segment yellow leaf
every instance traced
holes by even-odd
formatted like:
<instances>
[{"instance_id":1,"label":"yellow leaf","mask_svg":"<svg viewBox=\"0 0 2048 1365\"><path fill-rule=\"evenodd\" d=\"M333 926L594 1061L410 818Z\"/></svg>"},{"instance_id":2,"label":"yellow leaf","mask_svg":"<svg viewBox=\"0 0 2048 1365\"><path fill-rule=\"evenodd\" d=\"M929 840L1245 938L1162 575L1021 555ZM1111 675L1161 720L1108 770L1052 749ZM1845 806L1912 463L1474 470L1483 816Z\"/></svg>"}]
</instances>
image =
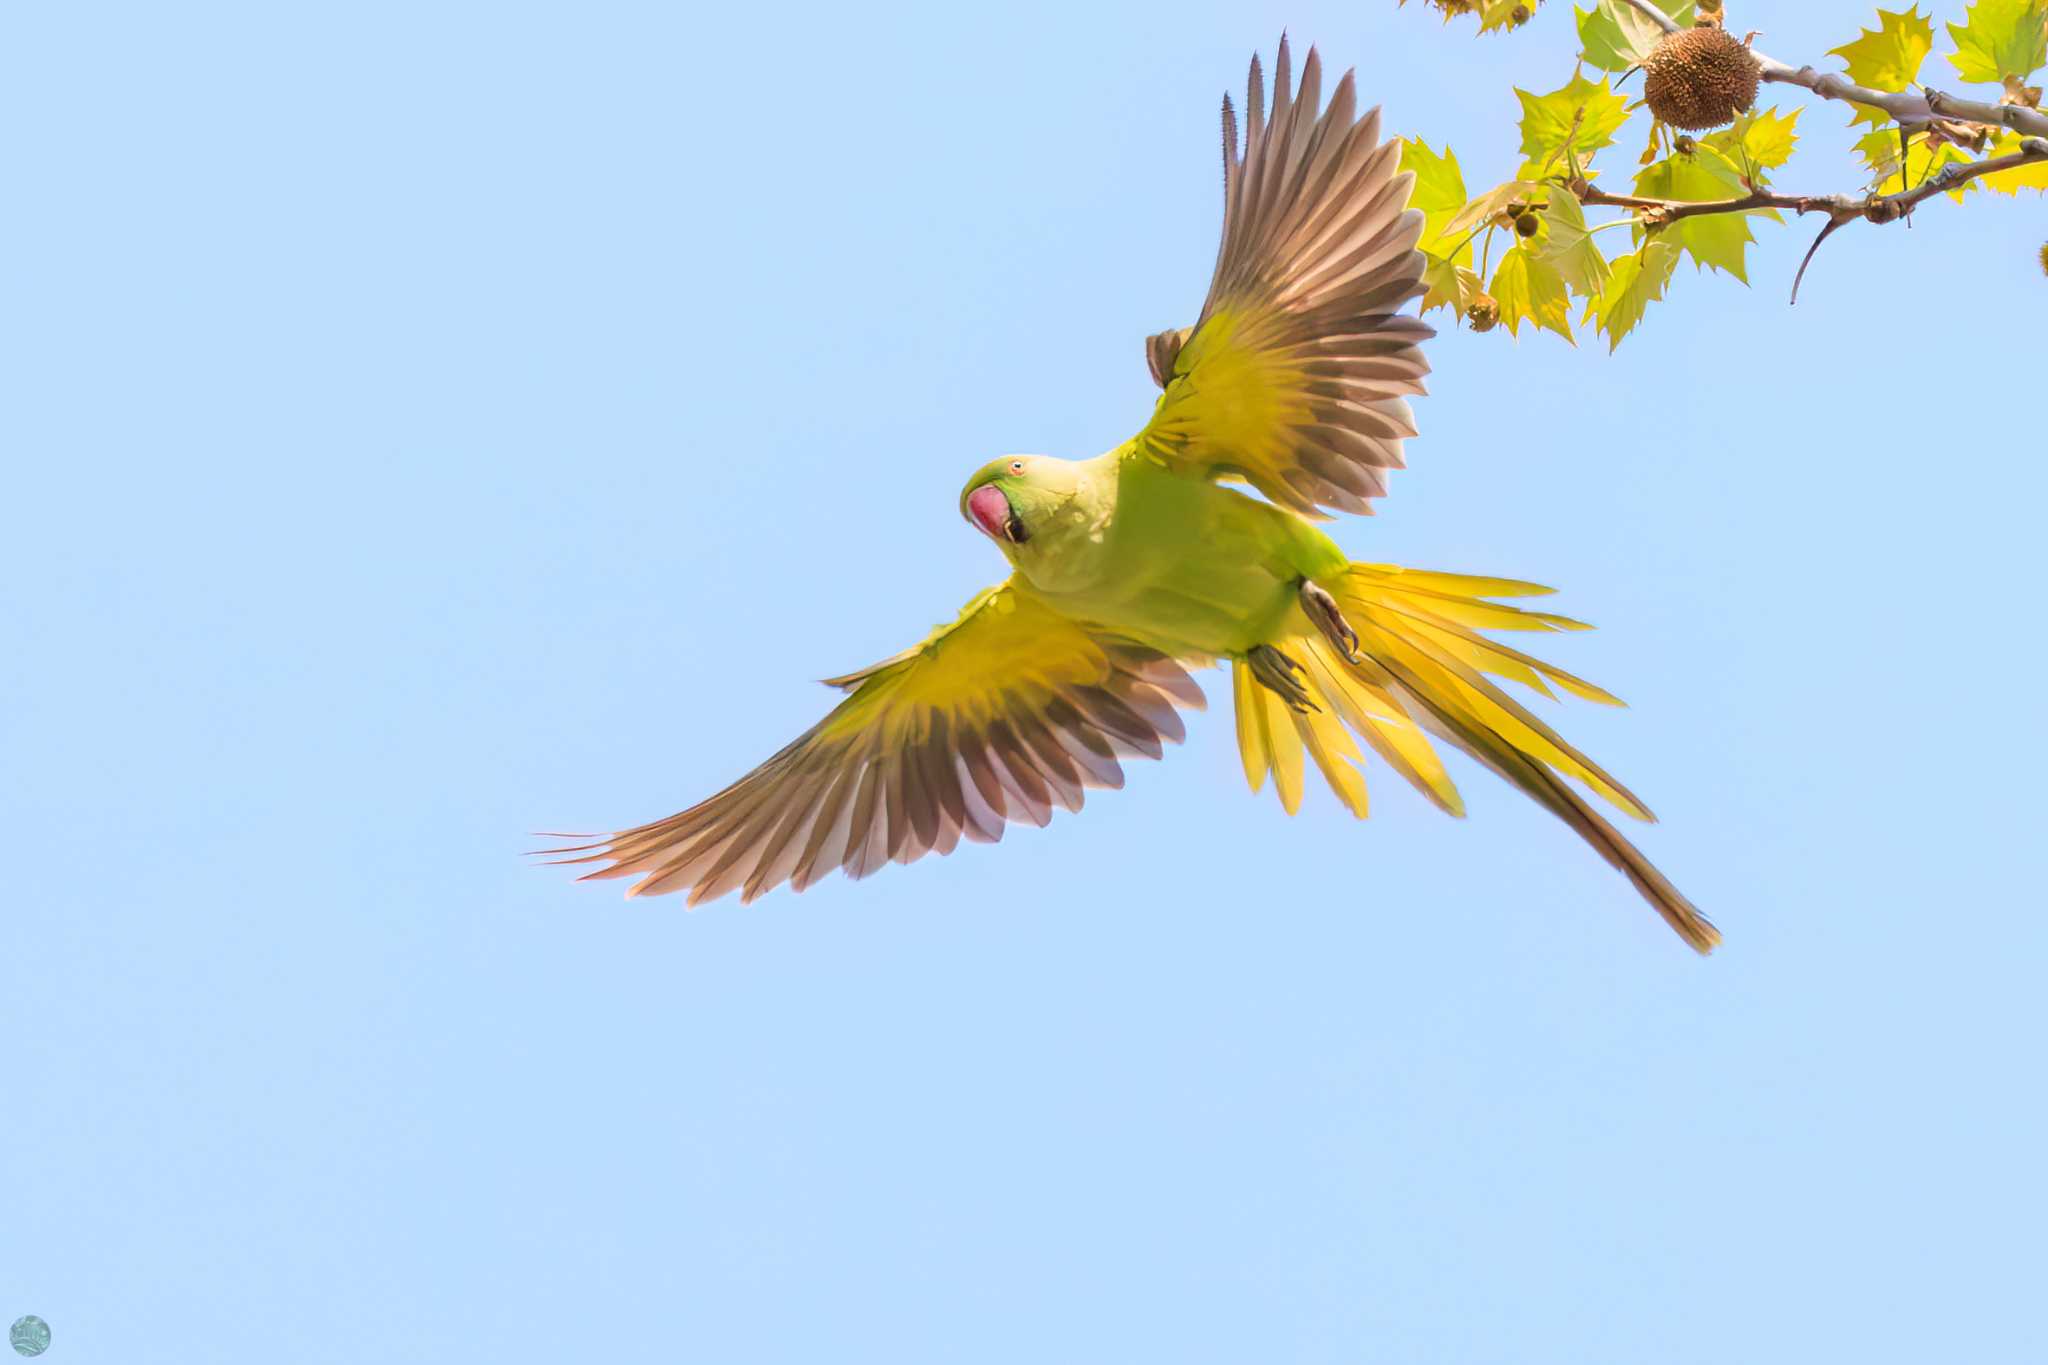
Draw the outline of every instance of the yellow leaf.
<instances>
[{"instance_id":1,"label":"yellow leaf","mask_svg":"<svg viewBox=\"0 0 2048 1365\"><path fill-rule=\"evenodd\" d=\"M1859 84L1885 92L1901 92L1916 80L1920 68L1933 46L1932 20L1918 12L1917 6L1905 12L1878 10L1880 28L1863 32L1857 40L1834 49L1829 54L1844 57L1849 78ZM1859 105L1852 122L1885 122L1884 112Z\"/></svg>"},{"instance_id":2,"label":"yellow leaf","mask_svg":"<svg viewBox=\"0 0 2048 1365\"><path fill-rule=\"evenodd\" d=\"M1769 169L1781 166L1791 159L1797 144L1796 124L1801 110L1795 109L1788 115L1780 115L1775 107L1746 114L1729 128L1700 139L1701 144L1722 152L1733 163L1740 166L1746 157L1748 167Z\"/></svg>"},{"instance_id":3,"label":"yellow leaf","mask_svg":"<svg viewBox=\"0 0 2048 1365\"><path fill-rule=\"evenodd\" d=\"M1979 182L1992 191L2014 196L2027 189L2048 192L2048 161L2039 161L2011 170L1990 173L1981 177ZM2005 131L1986 151L1987 158L2012 154L2021 150L2022 138L2016 133Z\"/></svg>"},{"instance_id":4,"label":"yellow leaf","mask_svg":"<svg viewBox=\"0 0 2048 1365\"><path fill-rule=\"evenodd\" d=\"M1878 30L1865 30L1857 40L1829 51L1844 58L1850 80L1881 91L1893 92L1902 91L1915 80L1933 42L1931 19L1918 13L1917 5L1906 12L1878 11L1880 26Z\"/></svg>"},{"instance_id":5,"label":"yellow leaf","mask_svg":"<svg viewBox=\"0 0 2048 1365\"><path fill-rule=\"evenodd\" d=\"M1426 223L1422 249L1428 251L1439 242L1446 226L1466 203L1466 191L1458 161L1447 144L1440 157L1419 139L1403 139L1401 170L1413 173L1416 178L1409 205L1424 212Z\"/></svg>"}]
</instances>

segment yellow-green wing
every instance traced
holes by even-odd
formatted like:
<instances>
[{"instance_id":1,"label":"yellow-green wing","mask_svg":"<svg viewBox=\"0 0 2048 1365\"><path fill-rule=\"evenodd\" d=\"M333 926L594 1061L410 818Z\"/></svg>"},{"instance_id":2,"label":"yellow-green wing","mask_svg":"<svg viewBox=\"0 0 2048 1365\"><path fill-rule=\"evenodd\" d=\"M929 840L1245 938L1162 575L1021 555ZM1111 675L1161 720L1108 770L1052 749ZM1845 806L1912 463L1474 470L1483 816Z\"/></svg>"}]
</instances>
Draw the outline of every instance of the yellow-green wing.
<instances>
[{"instance_id":1,"label":"yellow-green wing","mask_svg":"<svg viewBox=\"0 0 2048 1365\"><path fill-rule=\"evenodd\" d=\"M828 681L851 694L816 727L722 792L676 815L589 843L555 850L569 863L609 862L588 878L641 877L630 895L687 891L692 905L739 889L746 901L788 880L799 891L836 867L861 878L886 864L954 850L961 838L994 843L1012 819L1047 824L1053 807L1080 810L1085 788L1122 786L1121 756L1161 757L1163 743L1185 737L1176 706L1201 708L1203 694L1178 664L1156 651L1076 623L1014 580L976 596L953 624L939 628L920 645L868 669Z\"/></svg>"},{"instance_id":2,"label":"yellow-green wing","mask_svg":"<svg viewBox=\"0 0 2048 1365\"><path fill-rule=\"evenodd\" d=\"M1290 91L1289 50L1282 39L1271 118L1267 119L1260 66L1254 57L1248 86L1245 146L1240 155L1231 101L1224 101L1225 212L1222 244L1208 297L1196 327L1148 339L1147 360L1164 393L1132 452L1207 477L1245 479L1275 502L1311 517L1333 510L1370 514L1370 499L1386 493L1386 470L1402 467L1401 444L1415 429L1404 396L1421 393L1428 368L1418 347L1434 330L1398 310L1422 292L1421 213L1407 208L1413 176L1399 171L1400 141L1380 142L1377 109L1354 121L1354 76L1347 72L1322 110L1320 58L1310 49L1298 92Z\"/></svg>"}]
</instances>

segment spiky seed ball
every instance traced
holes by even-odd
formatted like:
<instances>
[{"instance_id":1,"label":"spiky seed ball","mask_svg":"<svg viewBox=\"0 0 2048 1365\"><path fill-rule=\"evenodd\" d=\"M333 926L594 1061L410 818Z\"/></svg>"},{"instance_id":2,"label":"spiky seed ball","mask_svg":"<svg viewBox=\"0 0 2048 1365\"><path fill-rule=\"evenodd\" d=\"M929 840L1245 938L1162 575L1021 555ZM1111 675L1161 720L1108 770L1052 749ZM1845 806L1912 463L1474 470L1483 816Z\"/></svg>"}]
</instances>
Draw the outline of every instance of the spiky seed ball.
<instances>
[{"instance_id":1,"label":"spiky seed ball","mask_svg":"<svg viewBox=\"0 0 2048 1365\"><path fill-rule=\"evenodd\" d=\"M2044 275L2048 275L2048 244L2044 244L2040 249L2039 260Z\"/></svg>"},{"instance_id":2,"label":"spiky seed ball","mask_svg":"<svg viewBox=\"0 0 2048 1365\"><path fill-rule=\"evenodd\" d=\"M1536 236L1540 230L1541 225L1538 215L1531 211L1525 211L1515 219L1515 232L1524 239Z\"/></svg>"},{"instance_id":3,"label":"spiky seed ball","mask_svg":"<svg viewBox=\"0 0 2048 1365\"><path fill-rule=\"evenodd\" d=\"M1483 333L1491 331L1499 322L1499 307L1497 301L1489 295L1480 292L1467 308L1465 314L1466 321L1473 331Z\"/></svg>"},{"instance_id":4,"label":"spiky seed ball","mask_svg":"<svg viewBox=\"0 0 2048 1365\"><path fill-rule=\"evenodd\" d=\"M1704 25L1666 35L1655 47L1645 63L1645 101L1660 121L1681 129L1702 130L1724 126L1754 105L1761 71L1756 60L1743 43L1716 25Z\"/></svg>"}]
</instances>

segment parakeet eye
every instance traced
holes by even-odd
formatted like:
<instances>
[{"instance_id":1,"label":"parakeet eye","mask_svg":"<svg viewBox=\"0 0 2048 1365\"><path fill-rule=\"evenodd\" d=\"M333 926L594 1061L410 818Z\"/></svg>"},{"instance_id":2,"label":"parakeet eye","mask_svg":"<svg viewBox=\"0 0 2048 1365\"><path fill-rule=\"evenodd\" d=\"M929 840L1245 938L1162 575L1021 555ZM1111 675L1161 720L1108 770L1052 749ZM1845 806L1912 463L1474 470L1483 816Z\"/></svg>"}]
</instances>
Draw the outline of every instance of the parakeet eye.
<instances>
[{"instance_id":1,"label":"parakeet eye","mask_svg":"<svg viewBox=\"0 0 2048 1365\"><path fill-rule=\"evenodd\" d=\"M1011 460L1009 467L1011 473L1021 475L1024 471L1024 462L1021 460Z\"/></svg>"}]
</instances>

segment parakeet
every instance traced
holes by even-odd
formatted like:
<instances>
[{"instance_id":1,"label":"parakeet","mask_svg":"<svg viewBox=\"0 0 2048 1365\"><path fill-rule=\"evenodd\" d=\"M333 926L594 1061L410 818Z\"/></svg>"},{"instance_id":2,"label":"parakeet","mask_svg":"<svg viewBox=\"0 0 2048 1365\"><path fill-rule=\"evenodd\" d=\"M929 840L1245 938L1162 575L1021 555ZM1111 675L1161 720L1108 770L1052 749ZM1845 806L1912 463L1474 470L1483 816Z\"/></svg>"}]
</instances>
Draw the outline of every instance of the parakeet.
<instances>
[{"instance_id":1,"label":"parakeet","mask_svg":"<svg viewBox=\"0 0 2048 1365\"><path fill-rule=\"evenodd\" d=\"M1130 441L1091 459L1004 455L974 472L959 497L961 515L1003 553L1012 571L912 649L828 682L849 695L817 725L725 790L674 816L553 851L570 863L603 863L589 878L639 877L629 894L687 893L691 905L738 890L746 901L786 882L799 891L837 867L855 878L969 841L996 842L1013 819L1047 825L1053 807L1080 810L1086 789L1122 785L1121 762L1185 737L1177 708L1202 708L1204 697L1186 669L1228 662L1244 771L1255 793L1268 775L1290 814L1301 801L1309 761L1354 815L1368 813L1361 743L1438 807L1459 816L1463 805L1431 739L1464 751L1562 819L1629 880L1689 944L1704 954L1720 939L1712 924L1569 784L1574 780L1633 818L1653 818L1637 798L1492 680L1613 704L1607 692L1481 632L1579 630L1579 622L1499 601L1549 592L1528 582L1355 563L1317 525L1333 512L1370 513L1415 429L1405 396L1422 392L1429 327L1401 310L1422 292L1421 213L1411 208L1398 140L1382 141L1377 109L1357 118L1354 74L1347 71L1323 106L1320 57L1310 49L1295 89L1283 38L1269 112L1258 58L1250 66L1242 144L1231 100L1223 100L1223 237L1207 299L1194 326L1149 337L1145 356L1161 392L1149 421Z\"/></svg>"}]
</instances>

